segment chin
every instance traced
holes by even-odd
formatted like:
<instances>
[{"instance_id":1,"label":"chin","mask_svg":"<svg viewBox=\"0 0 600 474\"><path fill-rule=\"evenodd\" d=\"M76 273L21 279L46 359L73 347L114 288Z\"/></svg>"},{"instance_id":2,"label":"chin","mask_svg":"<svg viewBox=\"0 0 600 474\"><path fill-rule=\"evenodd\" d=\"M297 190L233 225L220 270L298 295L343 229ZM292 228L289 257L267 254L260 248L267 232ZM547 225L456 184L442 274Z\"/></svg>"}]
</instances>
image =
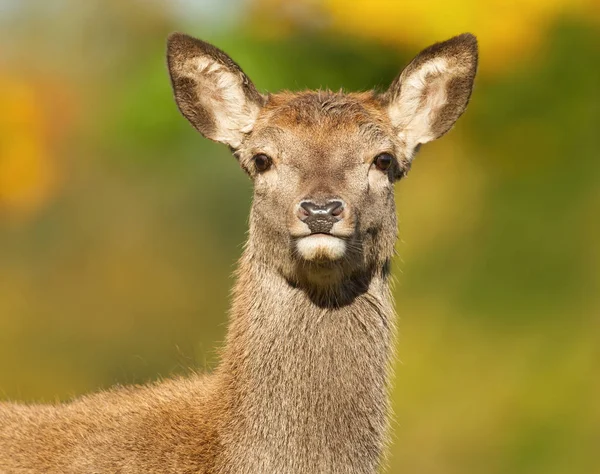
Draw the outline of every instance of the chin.
<instances>
[{"instance_id":1,"label":"chin","mask_svg":"<svg viewBox=\"0 0 600 474\"><path fill-rule=\"evenodd\" d=\"M342 259L346 253L347 249L347 245L345 241L335 236L323 234L316 234L303 237L296 241L296 249L299 256L304 260L309 262L320 263L336 262Z\"/></svg>"}]
</instances>

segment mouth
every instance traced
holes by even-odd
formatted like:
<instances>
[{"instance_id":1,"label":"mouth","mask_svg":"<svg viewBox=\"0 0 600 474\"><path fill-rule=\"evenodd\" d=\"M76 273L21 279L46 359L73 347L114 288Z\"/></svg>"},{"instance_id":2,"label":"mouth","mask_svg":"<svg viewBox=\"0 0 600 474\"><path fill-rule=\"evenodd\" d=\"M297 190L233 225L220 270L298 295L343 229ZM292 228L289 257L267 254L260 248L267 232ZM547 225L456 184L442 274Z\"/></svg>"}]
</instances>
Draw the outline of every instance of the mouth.
<instances>
[{"instance_id":1,"label":"mouth","mask_svg":"<svg viewBox=\"0 0 600 474\"><path fill-rule=\"evenodd\" d=\"M315 233L310 235L299 238L295 241L296 249L298 253L304 260L311 261L335 261L341 259L346 252L346 243L344 239L327 233Z\"/></svg>"}]
</instances>

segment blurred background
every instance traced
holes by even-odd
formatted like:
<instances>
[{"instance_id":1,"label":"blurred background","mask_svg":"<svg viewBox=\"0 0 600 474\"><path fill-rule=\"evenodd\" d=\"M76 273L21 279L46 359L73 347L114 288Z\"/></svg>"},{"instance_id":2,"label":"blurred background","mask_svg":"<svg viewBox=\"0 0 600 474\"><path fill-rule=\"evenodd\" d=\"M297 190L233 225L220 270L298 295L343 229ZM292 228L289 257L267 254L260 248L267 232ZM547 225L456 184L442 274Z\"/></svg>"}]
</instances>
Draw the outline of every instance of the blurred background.
<instances>
[{"instance_id":1,"label":"blurred background","mask_svg":"<svg viewBox=\"0 0 600 474\"><path fill-rule=\"evenodd\" d=\"M214 366L216 351L224 337L231 276L245 238L252 186L225 148L201 138L177 112L171 93L164 59L166 34L177 29L213 42L233 56L262 91L312 88L383 89L420 48L468 30L480 39L480 69L470 107L451 133L422 149L408 178L396 186L401 237L394 267L400 332L393 402L396 418L388 472L430 474L500 473L589 474L600 471L600 9L597 0L452 1L316 0L35 1L0 0L0 398L25 401L59 401L119 383L137 383Z\"/></svg>"}]
</instances>

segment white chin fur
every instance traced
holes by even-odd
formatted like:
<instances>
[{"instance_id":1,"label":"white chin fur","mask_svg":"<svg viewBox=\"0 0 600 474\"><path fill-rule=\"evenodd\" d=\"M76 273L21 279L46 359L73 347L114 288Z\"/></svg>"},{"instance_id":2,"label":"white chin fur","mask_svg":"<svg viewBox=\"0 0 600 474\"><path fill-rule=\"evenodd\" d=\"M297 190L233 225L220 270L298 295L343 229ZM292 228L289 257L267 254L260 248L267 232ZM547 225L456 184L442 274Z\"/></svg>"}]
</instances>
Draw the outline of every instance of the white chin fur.
<instances>
[{"instance_id":1,"label":"white chin fur","mask_svg":"<svg viewBox=\"0 0 600 474\"><path fill-rule=\"evenodd\" d=\"M297 249L300 256L306 260L316 260L320 259L335 260L340 259L344 254L346 250L346 245L345 241L336 237L328 235L317 234L301 238L296 243Z\"/></svg>"}]
</instances>

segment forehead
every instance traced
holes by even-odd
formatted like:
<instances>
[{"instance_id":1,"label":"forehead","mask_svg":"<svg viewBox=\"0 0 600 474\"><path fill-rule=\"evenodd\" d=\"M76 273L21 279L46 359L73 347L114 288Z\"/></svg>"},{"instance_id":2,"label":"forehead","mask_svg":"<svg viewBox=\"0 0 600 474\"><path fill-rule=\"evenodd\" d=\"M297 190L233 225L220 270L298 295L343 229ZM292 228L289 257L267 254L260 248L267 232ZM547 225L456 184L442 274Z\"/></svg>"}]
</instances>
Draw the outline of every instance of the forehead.
<instances>
[{"instance_id":1,"label":"forehead","mask_svg":"<svg viewBox=\"0 0 600 474\"><path fill-rule=\"evenodd\" d=\"M268 144L289 149L311 149L330 154L341 149L366 147L393 148L391 124L381 109L378 101L372 92L347 94L324 91L310 91L295 94L287 92L271 95L257 120L253 134L257 146Z\"/></svg>"}]
</instances>

